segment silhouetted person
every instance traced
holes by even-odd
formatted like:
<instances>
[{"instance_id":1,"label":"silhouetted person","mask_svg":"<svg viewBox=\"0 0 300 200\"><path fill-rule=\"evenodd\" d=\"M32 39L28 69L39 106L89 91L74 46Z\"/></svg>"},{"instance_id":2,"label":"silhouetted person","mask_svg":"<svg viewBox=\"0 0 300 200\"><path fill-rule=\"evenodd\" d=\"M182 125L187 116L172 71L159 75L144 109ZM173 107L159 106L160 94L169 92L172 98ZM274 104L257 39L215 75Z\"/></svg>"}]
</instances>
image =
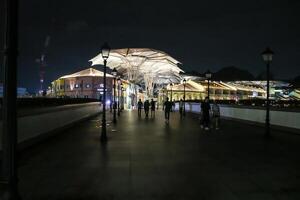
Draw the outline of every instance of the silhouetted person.
<instances>
[{"instance_id":1,"label":"silhouetted person","mask_svg":"<svg viewBox=\"0 0 300 200\"><path fill-rule=\"evenodd\" d=\"M172 106L172 102L170 102L168 96L166 100L164 103L163 109L165 112L165 117L166 123L169 123L170 111L171 113Z\"/></svg>"},{"instance_id":2,"label":"silhouetted person","mask_svg":"<svg viewBox=\"0 0 300 200\"><path fill-rule=\"evenodd\" d=\"M117 102L114 102L113 104L113 108L114 110L117 109Z\"/></svg>"},{"instance_id":3,"label":"silhouetted person","mask_svg":"<svg viewBox=\"0 0 300 200\"><path fill-rule=\"evenodd\" d=\"M147 99L144 103L144 105L145 117L148 117L149 112L150 104L148 100Z\"/></svg>"},{"instance_id":4,"label":"silhouetted person","mask_svg":"<svg viewBox=\"0 0 300 200\"><path fill-rule=\"evenodd\" d=\"M182 119L183 113L183 111L184 103L182 99L180 99L179 104L179 110L180 116Z\"/></svg>"},{"instance_id":5,"label":"silhouetted person","mask_svg":"<svg viewBox=\"0 0 300 200\"><path fill-rule=\"evenodd\" d=\"M212 106L212 111L213 123L215 127L216 131L217 130L219 129L220 117L220 110L219 106L216 102L215 100Z\"/></svg>"},{"instance_id":6,"label":"silhouetted person","mask_svg":"<svg viewBox=\"0 0 300 200\"><path fill-rule=\"evenodd\" d=\"M155 116L155 100L154 102L152 98L150 103L151 109L151 117L154 116Z\"/></svg>"},{"instance_id":7,"label":"silhouetted person","mask_svg":"<svg viewBox=\"0 0 300 200\"><path fill-rule=\"evenodd\" d=\"M140 117L141 116L141 112L143 105L143 104L141 100L142 99L139 99L138 104L138 116Z\"/></svg>"},{"instance_id":8,"label":"silhouetted person","mask_svg":"<svg viewBox=\"0 0 300 200\"><path fill-rule=\"evenodd\" d=\"M208 97L206 97L204 101L201 105L201 109L202 113L203 124L205 128L205 130L209 130L209 118L210 106Z\"/></svg>"}]
</instances>

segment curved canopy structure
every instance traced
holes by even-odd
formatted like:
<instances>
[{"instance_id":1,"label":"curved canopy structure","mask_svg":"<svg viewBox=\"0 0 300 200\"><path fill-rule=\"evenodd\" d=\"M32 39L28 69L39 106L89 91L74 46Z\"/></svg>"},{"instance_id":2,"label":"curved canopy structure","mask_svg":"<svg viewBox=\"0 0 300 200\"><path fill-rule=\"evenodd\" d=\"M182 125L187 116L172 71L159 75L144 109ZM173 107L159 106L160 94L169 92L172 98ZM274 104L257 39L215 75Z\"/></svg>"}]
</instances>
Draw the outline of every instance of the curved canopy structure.
<instances>
[{"instance_id":1,"label":"curved canopy structure","mask_svg":"<svg viewBox=\"0 0 300 200\"><path fill-rule=\"evenodd\" d=\"M125 48L123 49L115 49L111 50L109 57L107 61L107 66L112 69L116 68L116 69L123 77L127 79L132 83L144 85L148 95L152 96L155 83L157 85L164 84L172 82L179 82L180 78L179 73L184 71L178 67L179 61L178 61L166 53L158 50L147 48ZM103 60L101 52L100 54L90 60L92 63L92 65L104 65Z\"/></svg>"}]
</instances>

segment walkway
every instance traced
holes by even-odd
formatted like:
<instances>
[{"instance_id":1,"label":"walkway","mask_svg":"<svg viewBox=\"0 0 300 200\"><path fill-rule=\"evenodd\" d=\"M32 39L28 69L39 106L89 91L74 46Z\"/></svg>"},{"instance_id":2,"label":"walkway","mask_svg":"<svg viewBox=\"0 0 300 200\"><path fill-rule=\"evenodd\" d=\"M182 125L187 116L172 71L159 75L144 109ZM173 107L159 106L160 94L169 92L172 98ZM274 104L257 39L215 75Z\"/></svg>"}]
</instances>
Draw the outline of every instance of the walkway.
<instances>
[{"instance_id":1,"label":"walkway","mask_svg":"<svg viewBox=\"0 0 300 200\"><path fill-rule=\"evenodd\" d=\"M24 152L20 164L20 190L23 200L46 200L69 199L74 200L85 199L92 200L96 199L109 200L128 199L132 200L152 199L177 200L181 199L232 200L240 199L245 200L267 200L300 199L300 136L287 134L280 132L273 132L274 137L269 141L263 140L263 128L230 121L223 121L221 130L208 132L199 129L197 117L187 116L183 121L178 117L178 113L172 113L170 124L166 125L163 119L163 112L158 112L155 119L137 118L137 112L123 111L116 127L110 124L108 128L109 142L103 146L99 141L100 129L100 116L84 122Z\"/></svg>"}]
</instances>

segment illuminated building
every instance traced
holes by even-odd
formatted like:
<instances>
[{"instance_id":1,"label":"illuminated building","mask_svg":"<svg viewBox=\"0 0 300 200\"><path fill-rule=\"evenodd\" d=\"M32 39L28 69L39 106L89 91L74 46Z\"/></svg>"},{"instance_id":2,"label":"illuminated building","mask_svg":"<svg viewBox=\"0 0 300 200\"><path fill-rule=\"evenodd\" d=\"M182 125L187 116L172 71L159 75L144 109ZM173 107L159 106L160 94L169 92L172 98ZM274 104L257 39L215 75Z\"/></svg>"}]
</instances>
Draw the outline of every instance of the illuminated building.
<instances>
[{"instance_id":1,"label":"illuminated building","mask_svg":"<svg viewBox=\"0 0 300 200\"><path fill-rule=\"evenodd\" d=\"M103 72L97 70L93 68L89 68L84 70L68 75L63 76L52 82L50 90L50 96L59 97L82 98L91 98L100 99L103 93ZM108 100L112 95L112 90L113 76L107 73L107 88Z\"/></svg>"},{"instance_id":2,"label":"illuminated building","mask_svg":"<svg viewBox=\"0 0 300 200\"><path fill-rule=\"evenodd\" d=\"M90 98L101 99L103 92L103 72L97 70L93 68L89 68L84 70L68 75L63 76L53 81L48 89L47 96L54 97L79 98ZM121 79L122 87L116 87L116 94L118 94L117 90L120 89L119 93L120 97L116 97L118 102L120 98L120 103L129 104L127 99L128 81ZM107 98L110 102L113 98L113 79L114 77L110 74L106 74L107 94ZM120 90L123 89L123 91Z\"/></svg>"},{"instance_id":3,"label":"illuminated building","mask_svg":"<svg viewBox=\"0 0 300 200\"><path fill-rule=\"evenodd\" d=\"M239 100L255 98L265 98L266 92L263 88L254 86L248 86L240 84L237 84L233 82L211 81L210 84L210 99L215 100ZM194 81L190 80L186 82L186 101L193 100L203 100L207 95L207 88L208 84L207 81L201 80L203 81ZM184 87L183 83L179 84L172 85L172 100L178 101L183 98L184 92ZM161 102L167 97L171 98L170 93L171 95L171 88L168 84L167 87L160 90L159 93L159 101Z\"/></svg>"}]
</instances>

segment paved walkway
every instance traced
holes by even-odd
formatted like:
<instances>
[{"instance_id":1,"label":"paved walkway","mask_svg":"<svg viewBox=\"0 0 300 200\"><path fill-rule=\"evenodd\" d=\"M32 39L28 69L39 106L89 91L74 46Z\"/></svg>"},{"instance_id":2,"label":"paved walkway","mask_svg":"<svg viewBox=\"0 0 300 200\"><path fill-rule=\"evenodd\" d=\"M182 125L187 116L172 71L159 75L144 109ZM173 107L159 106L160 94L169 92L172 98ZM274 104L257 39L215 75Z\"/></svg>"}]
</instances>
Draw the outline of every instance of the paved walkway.
<instances>
[{"instance_id":1,"label":"paved walkway","mask_svg":"<svg viewBox=\"0 0 300 200\"><path fill-rule=\"evenodd\" d=\"M132 199L136 200L151 199L177 200L181 199L232 200L240 199L267 200L300 199L300 136L277 132L273 132L274 137L268 142L263 139L263 128L230 121L223 121L221 130L208 132L200 130L197 118L188 116L181 121L177 113L172 113L170 124L166 125L163 119L163 112L158 112L155 119L138 119L137 112L124 111L116 126L110 124L108 128L109 141L105 146L99 142L100 126L100 116L84 122L26 151L22 156L20 163L20 190L23 200L66 199L77 200L82 199L98 199L105 200Z\"/></svg>"}]
</instances>

